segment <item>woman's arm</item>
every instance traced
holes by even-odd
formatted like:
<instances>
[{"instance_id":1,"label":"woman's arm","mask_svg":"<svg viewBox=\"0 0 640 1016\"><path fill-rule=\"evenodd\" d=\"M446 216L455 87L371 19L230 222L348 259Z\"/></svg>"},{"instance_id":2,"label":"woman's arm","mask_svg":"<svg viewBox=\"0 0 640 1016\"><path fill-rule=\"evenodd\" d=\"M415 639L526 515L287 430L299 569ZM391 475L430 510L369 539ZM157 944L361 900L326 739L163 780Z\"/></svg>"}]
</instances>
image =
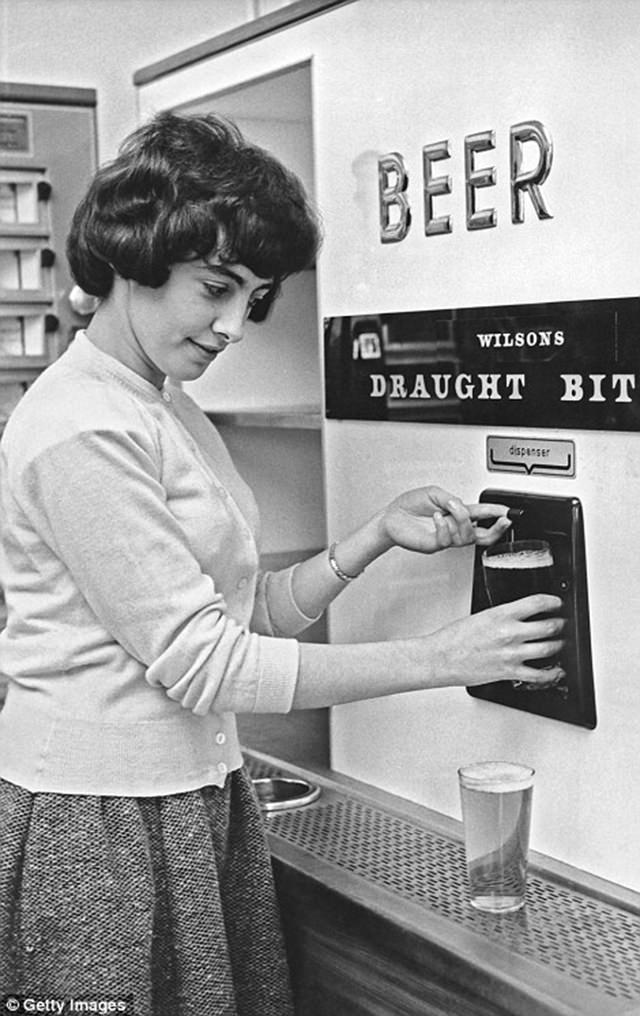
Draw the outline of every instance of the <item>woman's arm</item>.
<instances>
[{"instance_id":1,"label":"woman's arm","mask_svg":"<svg viewBox=\"0 0 640 1016\"><path fill-rule=\"evenodd\" d=\"M299 673L293 703L293 709L314 708L411 691L452 686L472 686L500 680L514 680L545 685L560 679L565 674L559 664L543 670L527 666L525 660L553 657L562 649L561 635L566 623L561 617L527 620L539 613L557 611L562 607L561 599L545 594L537 594L515 602L489 609L457 621L426 636L378 643L325 645L301 644Z\"/></svg>"},{"instance_id":2,"label":"woman's arm","mask_svg":"<svg viewBox=\"0 0 640 1016\"><path fill-rule=\"evenodd\" d=\"M297 645L293 639L261 637L233 621L212 578L203 573L186 537L167 505L150 437L132 426L124 431L88 431L52 447L25 466L17 466L12 488L34 530L65 566L95 619L144 669L147 682L199 716L209 711L278 712L338 703L423 688L480 683L503 678L541 683L559 676L559 671L538 671L523 665L533 652L527 640L543 640L535 647L535 658L556 654L562 620L524 621L526 617L562 606L555 597L539 596L478 614L425 637L367 645ZM378 520L366 525L345 542L350 554L340 566L363 565L391 545L401 543L427 552L447 543L491 540L491 530L475 536L464 507L450 506L455 523L446 515L427 528L416 522L415 496L404 495ZM343 583L328 569L323 596Z\"/></svg>"},{"instance_id":3,"label":"woman's arm","mask_svg":"<svg viewBox=\"0 0 640 1016\"><path fill-rule=\"evenodd\" d=\"M460 499L437 486L430 486L403 493L364 524L336 545L333 554L335 568L331 565L327 551L319 554L297 565L293 577L293 596L301 611L310 618L318 617L344 588L349 578L357 577L372 562L394 546L428 554L453 546L459 547L471 544L491 545L510 527L505 506L488 504L466 506ZM496 519L487 529L476 529L475 521ZM339 578L339 571L347 578Z\"/></svg>"}]
</instances>

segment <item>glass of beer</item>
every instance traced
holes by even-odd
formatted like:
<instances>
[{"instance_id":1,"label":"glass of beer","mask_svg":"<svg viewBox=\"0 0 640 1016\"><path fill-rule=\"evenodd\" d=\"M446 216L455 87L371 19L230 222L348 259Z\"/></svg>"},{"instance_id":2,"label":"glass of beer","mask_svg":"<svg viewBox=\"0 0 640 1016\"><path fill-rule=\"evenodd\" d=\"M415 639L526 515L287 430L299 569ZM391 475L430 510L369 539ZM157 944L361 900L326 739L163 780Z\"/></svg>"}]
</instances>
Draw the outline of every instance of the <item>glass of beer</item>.
<instances>
[{"instance_id":1,"label":"glass of beer","mask_svg":"<svg viewBox=\"0 0 640 1016\"><path fill-rule=\"evenodd\" d=\"M506 913L520 909L525 904L531 810L534 770L528 766L517 763L490 761L462 766L458 771L464 829L466 861L471 905L478 910L494 913Z\"/></svg>"},{"instance_id":2,"label":"glass of beer","mask_svg":"<svg viewBox=\"0 0 640 1016\"><path fill-rule=\"evenodd\" d=\"M485 588L490 605L495 606L514 601L533 594L542 593L558 595L558 585L555 574L553 553L548 542L543 540L519 540L495 544L483 552L482 560ZM553 667L557 661L547 659L527 660L528 665L541 669ZM529 619L535 620L546 616L541 614ZM525 687L538 688L536 684Z\"/></svg>"}]
</instances>

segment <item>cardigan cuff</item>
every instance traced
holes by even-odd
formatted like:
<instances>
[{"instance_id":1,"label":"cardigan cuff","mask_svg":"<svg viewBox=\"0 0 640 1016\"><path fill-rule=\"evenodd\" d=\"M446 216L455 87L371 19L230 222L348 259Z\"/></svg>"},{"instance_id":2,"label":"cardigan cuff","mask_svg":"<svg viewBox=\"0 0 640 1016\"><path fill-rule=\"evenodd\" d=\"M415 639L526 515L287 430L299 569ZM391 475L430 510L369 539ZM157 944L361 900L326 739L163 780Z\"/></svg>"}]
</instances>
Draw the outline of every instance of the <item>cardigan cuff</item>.
<instances>
[{"instance_id":1,"label":"cardigan cuff","mask_svg":"<svg viewBox=\"0 0 640 1016\"><path fill-rule=\"evenodd\" d=\"M295 639L273 639L262 636L259 641L259 677L253 709L255 713L286 713L291 710L297 684L299 665L299 645Z\"/></svg>"},{"instance_id":2,"label":"cardigan cuff","mask_svg":"<svg viewBox=\"0 0 640 1016\"><path fill-rule=\"evenodd\" d=\"M322 617L322 611L317 617L310 617L302 611L296 602L293 590L293 577L299 562L287 568L267 575L269 612L274 633L278 635L293 636L303 631Z\"/></svg>"}]
</instances>

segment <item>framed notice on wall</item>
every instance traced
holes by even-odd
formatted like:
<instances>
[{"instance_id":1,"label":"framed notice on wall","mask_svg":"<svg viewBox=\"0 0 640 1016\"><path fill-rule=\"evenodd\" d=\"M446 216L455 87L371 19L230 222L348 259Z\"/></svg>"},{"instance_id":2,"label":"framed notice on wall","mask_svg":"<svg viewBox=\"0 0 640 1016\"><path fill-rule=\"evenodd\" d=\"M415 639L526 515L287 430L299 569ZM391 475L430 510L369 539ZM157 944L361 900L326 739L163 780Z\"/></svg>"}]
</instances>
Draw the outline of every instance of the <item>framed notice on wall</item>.
<instances>
[{"instance_id":1,"label":"framed notice on wall","mask_svg":"<svg viewBox=\"0 0 640 1016\"><path fill-rule=\"evenodd\" d=\"M30 112L4 109L0 113L0 155L22 155L29 156L33 155L33 132Z\"/></svg>"},{"instance_id":2,"label":"framed notice on wall","mask_svg":"<svg viewBox=\"0 0 640 1016\"><path fill-rule=\"evenodd\" d=\"M325 366L326 414L328 418L495 426L640 431L640 298L617 299L389 313L325 318Z\"/></svg>"}]
</instances>

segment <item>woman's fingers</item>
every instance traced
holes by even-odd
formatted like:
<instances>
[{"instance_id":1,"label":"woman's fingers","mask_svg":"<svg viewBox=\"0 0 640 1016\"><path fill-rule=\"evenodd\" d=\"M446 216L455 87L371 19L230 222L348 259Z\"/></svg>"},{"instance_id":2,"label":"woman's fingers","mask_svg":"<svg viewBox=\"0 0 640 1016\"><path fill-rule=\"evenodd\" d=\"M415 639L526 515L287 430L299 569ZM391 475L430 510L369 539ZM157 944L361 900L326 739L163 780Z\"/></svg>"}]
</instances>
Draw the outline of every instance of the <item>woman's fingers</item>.
<instances>
[{"instance_id":1,"label":"woman's fingers","mask_svg":"<svg viewBox=\"0 0 640 1016\"><path fill-rule=\"evenodd\" d=\"M509 509L506 505L502 504L484 503L475 503L466 506L470 516L474 522L483 521L487 522L501 518L505 518Z\"/></svg>"},{"instance_id":2,"label":"woman's fingers","mask_svg":"<svg viewBox=\"0 0 640 1016\"><path fill-rule=\"evenodd\" d=\"M445 548L451 546L453 539L453 532L447 518L439 511L435 511L432 518L435 529L436 539L440 548Z\"/></svg>"},{"instance_id":3,"label":"woman's fingers","mask_svg":"<svg viewBox=\"0 0 640 1016\"><path fill-rule=\"evenodd\" d=\"M566 675L558 658L565 645L563 636L568 621L557 613L562 607L562 599L546 594L537 594L488 610L486 614L494 617L493 627L502 630L503 644L511 661L510 679L518 684L548 685L560 680ZM530 665L532 660L541 661L542 665L538 667Z\"/></svg>"},{"instance_id":4,"label":"woman's fingers","mask_svg":"<svg viewBox=\"0 0 640 1016\"><path fill-rule=\"evenodd\" d=\"M561 638L566 626L566 618L555 617L537 621L527 621L523 623L526 625L526 636L523 640L527 643L535 642L545 643L552 642Z\"/></svg>"},{"instance_id":5,"label":"woman's fingers","mask_svg":"<svg viewBox=\"0 0 640 1016\"><path fill-rule=\"evenodd\" d=\"M525 643L525 653L527 660L532 659L544 659L556 657L562 650L565 644L564 639L552 639L540 643L532 642Z\"/></svg>"},{"instance_id":6,"label":"woman's fingers","mask_svg":"<svg viewBox=\"0 0 640 1016\"><path fill-rule=\"evenodd\" d=\"M460 499L447 494L445 511L436 510L433 515L433 520L439 545L443 547L454 546L464 546L475 542L476 534L469 512L466 506Z\"/></svg>"},{"instance_id":7,"label":"woman's fingers","mask_svg":"<svg viewBox=\"0 0 640 1016\"><path fill-rule=\"evenodd\" d=\"M543 593L537 593L512 602L493 609L508 613L518 620L526 620L540 614L556 614L563 609L563 601L555 595ZM537 623L532 620L530 623Z\"/></svg>"},{"instance_id":8,"label":"woman's fingers","mask_svg":"<svg viewBox=\"0 0 640 1016\"><path fill-rule=\"evenodd\" d=\"M524 665L514 670L514 675L513 683L516 685L535 685L541 687L552 685L557 683L565 678L566 674L560 663L542 669Z\"/></svg>"},{"instance_id":9,"label":"woman's fingers","mask_svg":"<svg viewBox=\"0 0 640 1016\"><path fill-rule=\"evenodd\" d=\"M520 647L520 655L526 655L519 668L515 683L519 684L543 686L553 684L563 679L566 675L558 658L564 647L565 643L561 637L566 627L567 622L565 618L557 615L538 617L539 612L551 609L559 610L562 606L562 601L556 597L538 594L516 602L516 608L520 613L523 626L526 630L526 637ZM531 660L542 661L554 661L545 666L531 666Z\"/></svg>"},{"instance_id":10,"label":"woman's fingers","mask_svg":"<svg viewBox=\"0 0 640 1016\"><path fill-rule=\"evenodd\" d=\"M483 503L481 504L472 504L467 506L470 517L474 524L475 542L480 546L491 546L511 528L511 523L507 516L508 506L497 504Z\"/></svg>"},{"instance_id":11,"label":"woman's fingers","mask_svg":"<svg viewBox=\"0 0 640 1016\"><path fill-rule=\"evenodd\" d=\"M474 541L478 546L485 547L491 546L503 537L511 528L511 523L505 516L501 516L491 525L487 527L474 526Z\"/></svg>"}]
</instances>

